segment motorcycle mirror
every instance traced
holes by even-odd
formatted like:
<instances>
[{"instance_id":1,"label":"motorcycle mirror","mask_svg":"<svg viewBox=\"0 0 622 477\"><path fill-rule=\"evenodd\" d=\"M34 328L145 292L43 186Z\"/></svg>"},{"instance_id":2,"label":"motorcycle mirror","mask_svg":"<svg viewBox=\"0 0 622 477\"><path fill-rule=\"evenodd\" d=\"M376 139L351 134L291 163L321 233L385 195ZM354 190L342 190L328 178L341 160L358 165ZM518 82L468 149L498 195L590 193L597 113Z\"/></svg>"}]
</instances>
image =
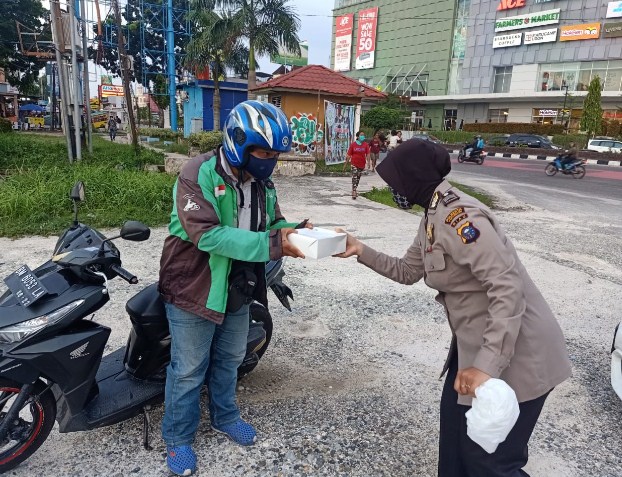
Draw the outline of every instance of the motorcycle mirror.
<instances>
[{"instance_id":1,"label":"motorcycle mirror","mask_svg":"<svg viewBox=\"0 0 622 477\"><path fill-rule=\"evenodd\" d=\"M138 242L147 240L150 236L150 231L149 227L138 221L126 221L122 227L120 233L121 238L127 240L134 241Z\"/></svg>"},{"instance_id":2,"label":"motorcycle mirror","mask_svg":"<svg viewBox=\"0 0 622 477\"><path fill-rule=\"evenodd\" d=\"M84 201L85 197L85 191L84 184L82 181L78 181L73 187L70 194L70 198L74 201L79 202Z\"/></svg>"}]
</instances>

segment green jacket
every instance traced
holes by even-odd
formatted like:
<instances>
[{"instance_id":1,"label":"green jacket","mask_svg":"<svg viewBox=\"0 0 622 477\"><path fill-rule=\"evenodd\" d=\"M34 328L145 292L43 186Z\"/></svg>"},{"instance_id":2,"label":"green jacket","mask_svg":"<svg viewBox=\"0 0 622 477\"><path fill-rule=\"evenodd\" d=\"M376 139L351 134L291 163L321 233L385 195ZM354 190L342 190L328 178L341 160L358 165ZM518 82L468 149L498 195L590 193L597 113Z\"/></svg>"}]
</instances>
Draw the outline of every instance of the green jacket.
<instances>
[{"instance_id":1,"label":"green jacket","mask_svg":"<svg viewBox=\"0 0 622 477\"><path fill-rule=\"evenodd\" d=\"M297 225L285 221L280 211L275 190L271 181L259 182L259 208L267 212L260 217L259 232L238 229L237 191L231 179L221 166L218 152L214 151L189 160L183 167L173 190L174 203L169 226L169 236L165 241L161 259L159 290L165 300L184 310L204 317L219 324L223 322L228 295L228 281L232 260L263 263L282 258L281 234L279 229Z\"/></svg>"}]
</instances>

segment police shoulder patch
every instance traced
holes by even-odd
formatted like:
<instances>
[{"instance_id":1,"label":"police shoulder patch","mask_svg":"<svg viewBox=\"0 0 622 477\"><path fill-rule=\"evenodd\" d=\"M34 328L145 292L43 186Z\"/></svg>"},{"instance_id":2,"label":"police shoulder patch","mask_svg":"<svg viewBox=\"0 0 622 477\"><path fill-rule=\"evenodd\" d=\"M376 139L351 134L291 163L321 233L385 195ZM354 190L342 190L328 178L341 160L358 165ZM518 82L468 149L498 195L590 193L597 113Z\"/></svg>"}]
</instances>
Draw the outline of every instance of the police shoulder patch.
<instances>
[{"instance_id":1,"label":"police shoulder patch","mask_svg":"<svg viewBox=\"0 0 622 477\"><path fill-rule=\"evenodd\" d=\"M459 196L451 190L450 190L442 194L442 201L445 206L446 206L458 200L459 200Z\"/></svg>"},{"instance_id":2,"label":"police shoulder patch","mask_svg":"<svg viewBox=\"0 0 622 477\"><path fill-rule=\"evenodd\" d=\"M453 220L460 215L464 214L465 211L463 207L459 207L455 209L454 209L449 213L445 219L445 223L448 224L452 223Z\"/></svg>"},{"instance_id":3,"label":"police shoulder patch","mask_svg":"<svg viewBox=\"0 0 622 477\"><path fill-rule=\"evenodd\" d=\"M433 195L428 208L431 210L435 210L437 207L442 195L440 192L436 191Z\"/></svg>"},{"instance_id":4,"label":"police shoulder patch","mask_svg":"<svg viewBox=\"0 0 622 477\"><path fill-rule=\"evenodd\" d=\"M480 236L480 232L471 222L467 221L459 227L458 226L457 233L465 244L469 244L475 242Z\"/></svg>"}]
</instances>

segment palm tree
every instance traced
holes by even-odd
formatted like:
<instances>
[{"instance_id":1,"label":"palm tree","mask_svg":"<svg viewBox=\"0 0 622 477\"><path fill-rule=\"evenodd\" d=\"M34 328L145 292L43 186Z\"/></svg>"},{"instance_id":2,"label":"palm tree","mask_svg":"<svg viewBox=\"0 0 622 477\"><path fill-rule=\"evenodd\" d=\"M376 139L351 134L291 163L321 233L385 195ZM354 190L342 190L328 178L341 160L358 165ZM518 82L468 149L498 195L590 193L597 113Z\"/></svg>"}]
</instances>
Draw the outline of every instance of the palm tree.
<instances>
[{"instance_id":1,"label":"palm tree","mask_svg":"<svg viewBox=\"0 0 622 477\"><path fill-rule=\"evenodd\" d=\"M248 48L243 45L234 21L229 14L218 14L212 10L201 8L198 2L194 2L193 7L189 13L189 19L194 24L193 35L186 48L186 55L184 59L184 66L195 73L209 68L210 76L214 84L213 110L214 124L214 130L220 130L220 109L221 105L220 82L225 79L229 69L238 74L246 74L248 70L247 63L249 56Z\"/></svg>"},{"instance_id":2,"label":"palm tree","mask_svg":"<svg viewBox=\"0 0 622 477\"><path fill-rule=\"evenodd\" d=\"M300 26L300 20L294 8L288 4L288 0L196 0L208 9L220 8L232 12L232 18L240 35L248 41L249 48L248 65L248 79L249 89L256 85L256 65L255 56L272 55L278 54L280 45L294 54L300 54L300 40L297 33ZM249 98L254 99L256 94L249 92Z\"/></svg>"}]
</instances>

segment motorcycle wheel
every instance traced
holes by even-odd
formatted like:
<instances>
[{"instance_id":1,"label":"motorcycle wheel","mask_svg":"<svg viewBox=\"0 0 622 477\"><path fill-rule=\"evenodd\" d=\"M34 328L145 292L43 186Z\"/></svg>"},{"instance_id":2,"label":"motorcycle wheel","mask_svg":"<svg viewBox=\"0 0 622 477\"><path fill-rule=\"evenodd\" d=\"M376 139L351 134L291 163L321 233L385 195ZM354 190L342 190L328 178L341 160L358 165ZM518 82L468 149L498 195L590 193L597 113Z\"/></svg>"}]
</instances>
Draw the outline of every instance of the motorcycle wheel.
<instances>
[{"instance_id":1,"label":"motorcycle wheel","mask_svg":"<svg viewBox=\"0 0 622 477\"><path fill-rule=\"evenodd\" d=\"M459 163L464 163L464 155L461 153L459 153L457 159Z\"/></svg>"},{"instance_id":2,"label":"motorcycle wheel","mask_svg":"<svg viewBox=\"0 0 622 477\"><path fill-rule=\"evenodd\" d=\"M254 302L250 307L250 320L261 323L266 333L266 340L260 349L255 352L260 360L270 344L273 331L273 321L270 312L263 305ZM238 369L238 377L241 377L249 373L257 366L258 362L247 365L241 365Z\"/></svg>"},{"instance_id":3,"label":"motorcycle wheel","mask_svg":"<svg viewBox=\"0 0 622 477\"><path fill-rule=\"evenodd\" d=\"M53 428L56 416L56 403L52 391L46 388L44 382L38 381L35 385L33 392L20 411L17 419L9 425L7 438L0 443L0 473L4 473L20 464L33 454L44 442ZM0 422L3 422L5 416L21 389L21 384L5 379L0 379Z\"/></svg>"},{"instance_id":4,"label":"motorcycle wheel","mask_svg":"<svg viewBox=\"0 0 622 477\"><path fill-rule=\"evenodd\" d=\"M571 176L575 179L581 179L585 176L586 172L586 168L580 165L577 165L574 170Z\"/></svg>"},{"instance_id":5,"label":"motorcycle wheel","mask_svg":"<svg viewBox=\"0 0 622 477\"><path fill-rule=\"evenodd\" d=\"M554 176L557 172L557 168L552 164L548 164L545 169L545 174L548 176Z\"/></svg>"},{"instance_id":6,"label":"motorcycle wheel","mask_svg":"<svg viewBox=\"0 0 622 477\"><path fill-rule=\"evenodd\" d=\"M478 165L482 165L484 163L484 159L483 157L479 157L476 162Z\"/></svg>"}]
</instances>

